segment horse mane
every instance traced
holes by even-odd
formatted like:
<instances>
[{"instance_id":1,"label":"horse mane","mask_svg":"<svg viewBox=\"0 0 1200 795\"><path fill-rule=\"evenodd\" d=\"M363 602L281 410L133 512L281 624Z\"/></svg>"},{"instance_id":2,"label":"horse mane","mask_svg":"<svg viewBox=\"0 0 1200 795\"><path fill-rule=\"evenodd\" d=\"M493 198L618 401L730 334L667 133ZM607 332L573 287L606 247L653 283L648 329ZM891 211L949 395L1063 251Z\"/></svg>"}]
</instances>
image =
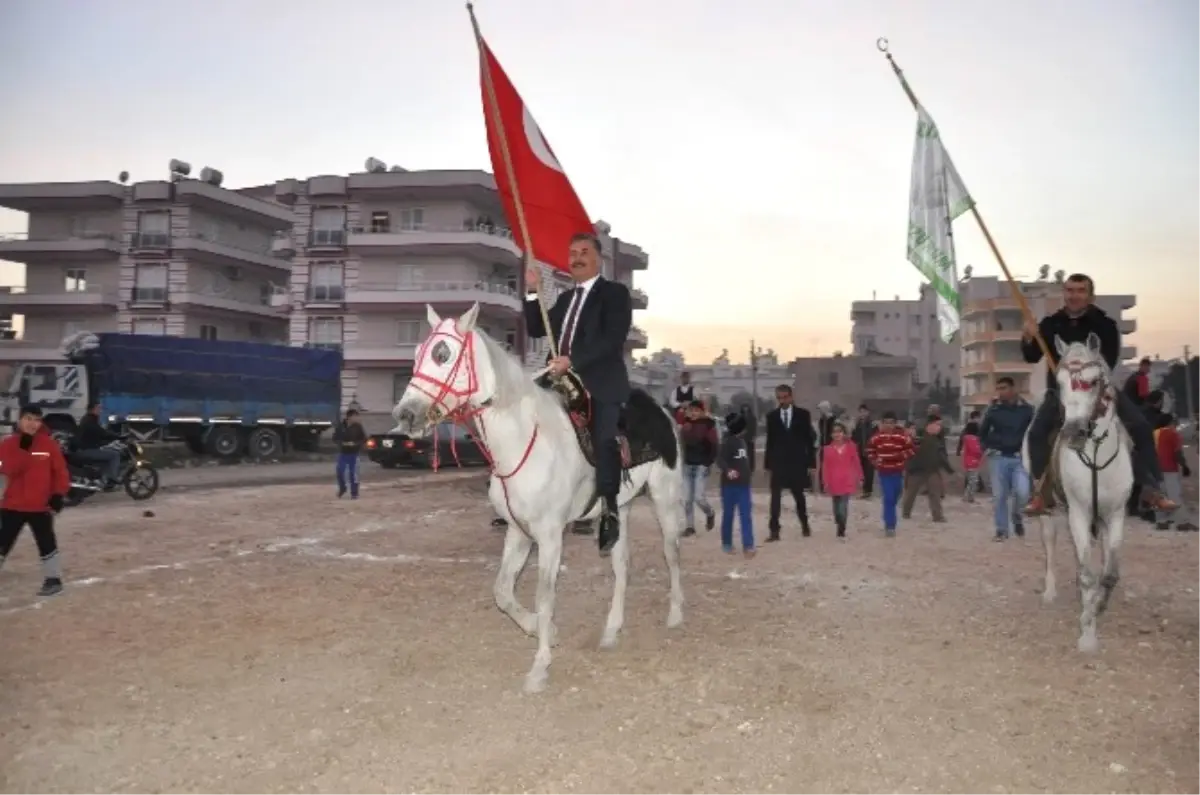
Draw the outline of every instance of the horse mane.
<instances>
[{"instance_id":1,"label":"horse mane","mask_svg":"<svg viewBox=\"0 0 1200 795\"><path fill-rule=\"evenodd\" d=\"M496 390L492 398L492 404L498 408L517 406L523 398L532 398L539 413L544 410L555 407L556 397L547 390L538 388L521 367L516 358L499 343L477 327L473 333L486 352L496 383Z\"/></svg>"}]
</instances>

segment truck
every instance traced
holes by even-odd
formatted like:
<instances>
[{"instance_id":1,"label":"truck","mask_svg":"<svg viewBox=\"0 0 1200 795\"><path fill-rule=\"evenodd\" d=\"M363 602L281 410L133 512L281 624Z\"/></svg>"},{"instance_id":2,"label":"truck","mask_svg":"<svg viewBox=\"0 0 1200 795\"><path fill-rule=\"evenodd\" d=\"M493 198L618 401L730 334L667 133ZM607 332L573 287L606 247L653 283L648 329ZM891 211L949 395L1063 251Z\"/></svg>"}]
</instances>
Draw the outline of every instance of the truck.
<instances>
[{"instance_id":1,"label":"truck","mask_svg":"<svg viewBox=\"0 0 1200 795\"><path fill-rule=\"evenodd\" d=\"M21 405L39 406L50 432L62 442L72 436L92 402L100 403L103 423L118 433L128 434L139 443L183 441L193 453L228 458L242 457L271 458L287 450L316 451L321 433L337 422L341 396L341 350L139 334L80 332L62 341L63 363L23 363L16 366L8 392L0 393L0 422L15 423Z\"/></svg>"}]
</instances>

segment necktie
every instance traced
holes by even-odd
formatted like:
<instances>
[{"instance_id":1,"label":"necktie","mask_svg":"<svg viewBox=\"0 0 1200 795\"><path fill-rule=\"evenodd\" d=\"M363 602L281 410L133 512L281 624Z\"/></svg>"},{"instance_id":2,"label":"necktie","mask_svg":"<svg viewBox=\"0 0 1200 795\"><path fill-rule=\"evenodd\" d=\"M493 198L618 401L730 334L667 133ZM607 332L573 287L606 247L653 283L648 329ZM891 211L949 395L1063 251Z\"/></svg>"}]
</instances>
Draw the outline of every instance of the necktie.
<instances>
[{"instance_id":1,"label":"necktie","mask_svg":"<svg viewBox=\"0 0 1200 795\"><path fill-rule=\"evenodd\" d=\"M783 414L783 423L786 429L790 429L790 409L784 409Z\"/></svg>"},{"instance_id":2,"label":"necktie","mask_svg":"<svg viewBox=\"0 0 1200 795\"><path fill-rule=\"evenodd\" d=\"M575 325L582 302L584 289L581 287L574 288L574 294L568 315L563 327L562 337L560 341L560 355L564 356L568 356L570 351Z\"/></svg>"}]
</instances>

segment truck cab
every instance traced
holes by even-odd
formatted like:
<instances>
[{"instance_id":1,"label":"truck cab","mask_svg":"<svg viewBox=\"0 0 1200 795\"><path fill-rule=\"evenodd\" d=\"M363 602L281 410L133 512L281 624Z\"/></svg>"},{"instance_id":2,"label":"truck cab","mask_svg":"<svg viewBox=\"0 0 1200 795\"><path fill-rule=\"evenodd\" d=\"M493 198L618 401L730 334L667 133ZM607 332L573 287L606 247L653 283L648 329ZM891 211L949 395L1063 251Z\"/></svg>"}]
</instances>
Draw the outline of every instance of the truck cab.
<instances>
[{"instance_id":1,"label":"truck cab","mask_svg":"<svg viewBox=\"0 0 1200 795\"><path fill-rule=\"evenodd\" d=\"M6 392L0 393L0 421L9 426L16 422L20 408L26 405L37 406L42 409L45 424L61 443L72 435L86 411L89 400L89 380L86 367L80 364L66 363L24 363L16 366Z\"/></svg>"}]
</instances>

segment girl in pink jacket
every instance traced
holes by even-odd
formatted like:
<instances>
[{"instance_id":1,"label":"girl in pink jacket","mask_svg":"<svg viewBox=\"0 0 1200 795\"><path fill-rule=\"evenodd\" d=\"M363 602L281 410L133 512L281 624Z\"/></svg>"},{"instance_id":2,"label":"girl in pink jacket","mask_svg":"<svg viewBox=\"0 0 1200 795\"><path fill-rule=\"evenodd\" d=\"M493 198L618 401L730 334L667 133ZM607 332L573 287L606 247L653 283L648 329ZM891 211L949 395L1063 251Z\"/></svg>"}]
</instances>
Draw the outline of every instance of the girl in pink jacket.
<instances>
[{"instance_id":1,"label":"girl in pink jacket","mask_svg":"<svg viewBox=\"0 0 1200 795\"><path fill-rule=\"evenodd\" d=\"M822 473L826 490L831 495L838 538L845 539L849 503L852 495L859 491L864 477L859 452L856 445L847 436L845 426L837 421L832 427L831 442L822 450Z\"/></svg>"}]
</instances>

